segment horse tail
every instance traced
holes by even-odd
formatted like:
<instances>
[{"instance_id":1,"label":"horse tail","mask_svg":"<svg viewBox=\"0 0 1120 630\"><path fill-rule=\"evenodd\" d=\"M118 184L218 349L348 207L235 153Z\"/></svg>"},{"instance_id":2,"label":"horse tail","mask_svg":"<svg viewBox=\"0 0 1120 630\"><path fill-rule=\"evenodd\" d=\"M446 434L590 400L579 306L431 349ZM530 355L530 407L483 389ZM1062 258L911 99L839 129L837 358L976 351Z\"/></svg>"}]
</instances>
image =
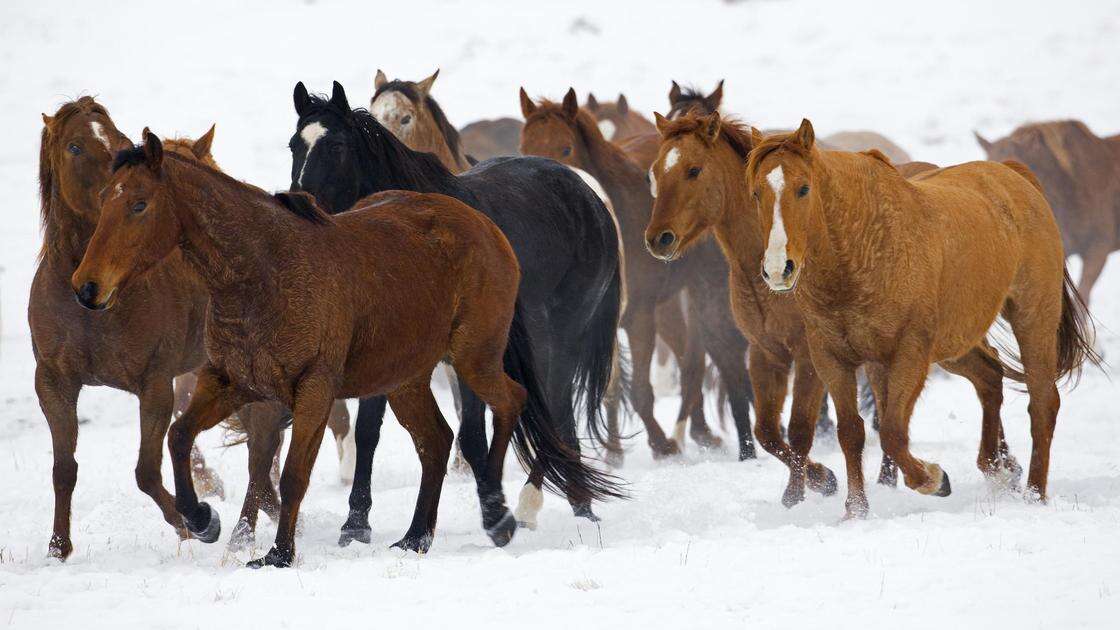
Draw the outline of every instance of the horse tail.
<instances>
[{"instance_id":1,"label":"horse tail","mask_svg":"<svg viewBox=\"0 0 1120 630\"><path fill-rule=\"evenodd\" d=\"M1101 365L1102 359L1092 346L1095 335L1095 326L1086 306L1075 286L1067 270L1064 270L1062 305L1062 311L1058 331L1058 378L1071 377L1075 382L1080 376L1081 368L1086 360L1097 366Z\"/></svg>"},{"instance_id":2,"label":"horse tail","mask_svg":"<svg viewBox=\"0 0 1120 630\"><path fill-rule=\"evenodd\" d=\"M620 270L616 267L605 292L601 297L588 324L584 338L578 350L574 376L574 389L576 405L585 407L587 430L597 446L609 449L606 420L603 411L603 402L612 385L612 379L616 377L625 379L615 384L626 390L628 384L621 370L615 368L620 366L617 330L621 316L622 282Z\"/></svg>"},{"instance_id":3,"label":"horse tail","mask_svg":"<svg viewBox=\"0 0 1120 630\"><path fill-rule=\"evenodd\" d=\"M536 373L531 342L525 326L521 306L517 303L512 321L504 361L506 373L525 388L527 396L520 420L514 431L512 441L517 458L526 469L532 469L534 464L543 472L543 483L545 487L576 502L625 497L618 478L593 468L557 434L546 399Z\"/></svg>"},{"instance_id":4,"label":"horse tail","mask_svg":"<svg viewBox=\"0 0 1120 630\"><path fill-rule=\"evenodd\" d=\"M1034 186L1039 192L1045 194L1044 188L1033 172L1028 166L1021 162L1013 160L1007 160L1002 163L1021 176Z\"/></svg>"}]
</instances>

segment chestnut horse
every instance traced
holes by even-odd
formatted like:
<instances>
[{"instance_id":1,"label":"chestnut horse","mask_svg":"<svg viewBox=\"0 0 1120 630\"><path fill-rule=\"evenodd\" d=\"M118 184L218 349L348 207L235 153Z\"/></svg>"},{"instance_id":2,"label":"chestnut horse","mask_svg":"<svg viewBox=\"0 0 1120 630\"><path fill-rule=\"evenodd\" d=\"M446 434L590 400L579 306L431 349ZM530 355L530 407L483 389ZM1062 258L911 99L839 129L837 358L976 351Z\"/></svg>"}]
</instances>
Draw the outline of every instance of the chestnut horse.
<instances>
[{"instance_id":1,"label":"chestnut horse","mask_svg":"<svg viewBox=\"0 0 1120 630\"><path fill-rule=\"evenodd\" d=\"M789 480L781 502L789 508L803 500L806 478L811 488L826 495L835 494L838 484L831 470L809 459L817 417L826 393L811 361L800 313L792 297L770 294L756 270L762 251L762 232L742 175L751 146L750 131L733 122L721 120L718 112L705 116L687 113L673 122L655 113L656 122L662 141L658 156L650 170L652 188L656 193L652 214L645 231L646 246L655 257L671 263L713 234L730 266L730 305L739 328L749 341L749 364L756 416L755 434L761 446L789 467ZM781 417L792 366L794 374L793 397L787 443L782 434Z\"/></svg>"},{"instance_id":2,"label":"chestnut horse","mask_svg":"<svg viewBox=\"0 0 1120 630\"><path fill-rule=\"evenodd\" d=\"M173 386L174 378L199 366L204 360L201 337L207 297L200 281L178 256L172 256L152 270L111 313L91 313L75 303L69 281L86 250L100 213L97 195L109 179L114 152L132 145L116 128L105 107L88 96L62 105L53 116L44 115L39 170L43 244L29 298L28 315L36 364L35 385L39 402L51 432L53 456L54 524L48 554L64 561L73 550L70 532L71 499L77 480L77 398L84 385L106 385L135 394L140 400L140 447L136 470L136 485L157 503L166 521L186 536L171 495L163 488L160 469L163 439L176 408L176 402L185 403L189 386ZM200 485L209 494L222 494L220 481L195 450L192 467Z\"/></svg>"},{"instance_id":3,"label":"chestnut horse","mask_svg":"<svg viewBox=\"0 0 1120 630\"><path fill-rule=\"evenodd\" d=\"M1099 361L1091 346L1091 321L1065 270L1060 232L1037 179L1022 163L973 162L930 171L905 180L880 152L852 153L817 149L812 124L804 119L795 133L755 138L745 174L759 213L764 251L757 263L772 292L793 294L803 315L813 364L831 392L838 411L840 443L846 460L848 479L847 516L862 517L868 512L861 465L864 430L857 408L856 369L863 366L871 383L881 419L880 434L884 451L900 466L906 485L926 495L947 496L952 487L941 466L915 458L909 449L909 421L932 362L972 381L984 408L979 468L987 475L1007 474L1015 466L1001 444L999 417L1004 375L1026 382L1033 443L1027 495L1045 500L1051 443L1059 404L1056 380L1079 370L1084 360ZM1021 352L1022 371L1009 368L985 339L998 314L1009 322Z\"/></svg>"},{"instance_id":4,"label":"chestnut horse","mask_svg":"<svg viewBox=\"0 0 1120 630\"><path fill-rule=\"evenodd\" d=\"M677 296L684 287L688 286L690 315L702 333L704 348L721 373L738 433L739 459L756 457L749 416L750 388L746 365L747 343L735 325L728 301L727 266L714 243L699 244L689 256L667 267L644 252L644 230L652 204L651 190L640 167L630 160L620 148L606 140L591 114L579 108L574 90L569 89L562 103L532 101L522 88L520 96L526 123L522 133L521 149L523 153L544 156L587 171L601 183L611 199L620 224L626 257L627 306L621 324L628 337L632 362L631 401L646 428L649 445L657 457L679 453L678 443L667 438L653 415L654 395L649 378L656 330L654 312L657 305ZM704 443L710 429L692 424L693 437ZM677 426L683 422L687 410L683 400Z\"/></svg>"},{"instance_id":5,"label":"chestnut horse","mask_svg":"<svg viewBox=\"0 0 1120 630\"><path fill-rule=\"evenodd\" d=\"M543 461L548 481L577 497L619 496L613 481L588 467L550 431L547 406L541 396L516 303L519 272L510 244L491 221L464 204L439 194L391 192L370 196L354 210L332 217L321 210L307 193L268 194L196 162L163 151L160 141L145 129L143 146L118 154L114 174L102 196L102 213L89 247L72 280L73 289L87 309L110 309L146 270L179 249L204 280L211 299L205 334L208 359L187 412L172 424L168 437L176 484L175 504L187 528L204 542L213 542L221 531L217 513L196 498L186 458L195 437L249 401L274 400L293 410L293 437L281 480L281 512L275 547L249 567L292 565L297 514L334 400L386 394L398 418L413 437L423 469L415 516L399 547L422 552L430 547L452 435L436 404L428 381L438 361L449 357L459 375L494 410L495 428L485 472L478 479L484 526L496 546L508 543L517 528L499 482L510 438L519 456Z\"/></svg>"},{"instance_id":6,"label":"chestnut horse","mask_svg":"<svg viewBox=\"0 0 1120 630\"><path fill-rule=\"evenodd\" d=\"M1079 255L1083 263L1078 288L1082 300L1089 304L1092 288L1102 271L1111 252L1120 249L1120 154L1109 140L1098 137L1082 122L1069 120L1023 125L1007 137L991 142L976 134L977 140L991 160L1016 160L1029 166L1041 182L1062 234L1066 256Z\"/></svg>"},{"instance_id":7,"label":"chestnut horse","mask_svg":"<svg viewBox=\"0 0 1120 630\"><path fill-rule=\"evenodd\" d=\"M438 69L430 76L418 82L398 80L389 81L384 73L379 69L374 79L375 92L370 101L369 111L379 122L413 150L434 154L453 173L461 173L472 165L462 150L458 131L450 123L438 104L429 94L439 73Z\"/></svg>"}]
</instances>

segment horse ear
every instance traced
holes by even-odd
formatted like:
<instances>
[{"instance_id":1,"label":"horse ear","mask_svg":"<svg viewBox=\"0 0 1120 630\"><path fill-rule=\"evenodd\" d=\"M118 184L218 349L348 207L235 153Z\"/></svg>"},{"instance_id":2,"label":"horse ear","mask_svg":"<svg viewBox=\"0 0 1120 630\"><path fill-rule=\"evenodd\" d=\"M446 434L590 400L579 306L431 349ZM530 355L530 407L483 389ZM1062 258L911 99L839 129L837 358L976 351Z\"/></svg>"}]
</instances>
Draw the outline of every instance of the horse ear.
<instances>
[{"instance_id":1,"label":"horse ear","mask_svg":"<svg viewBox=\"0 0 1120 630\"><path fill-rule=\"evenodd\" d=\"M194 142L191 149L194 156L201 160L210 154L213 139L215 134L216 124L212 124L211 128L202 136Z\"/></svg>"},{"instance_id":2,"label":"horse ear","mask_svg":"<svg viewBox=\"0 0 1120 630\"><path fill-rule=\"evenodd\" d=\"M721 125L721 117L717 110L702 120L702 129L706 140L711 143L716 141L719 136Z\"/></svg>"},{"instance_id":3,"label":"horse ear","mask_svg":"<svg viewBox=\"0 0 1120 630\"><path fill-rule=\"evenodd\" d=\"M145 127L142 133L143 149L146 164L153 173L159 173L161 169L163 156L163 151L162 144L158 137L150 131L148 127Z\"/></svg>"},{"instance_id":4,"label":"horse ear","mask_svg":"<svg viewBox=\"0 0 1120 630\"><path fill-rule=\"evenodd\" d=\"M624 116L628 115L629 111L629 107L628 102L623 93L619 93L617 104L617 108L619 113Z\"/></svg>"},{"instance_id":5,"label":"horse ear","mask_svg":"<svg viewBox=\"0 0 1120 630\"><path fill-rule=\"evenodd\" d=\"M296 84L293 95L293 98L295 110L298 116L302 117L304 115L311 103L310 97L304 83L301 81Z\"/></svg>"},{"instance_id":6,"label":"horse ear","mask_svg":"<svg viewBox=\"0 0 1120 630\"><path fill-rule=\"evenodd\" d=\"M751 129L751 137L752 149L760 144L764 140L764 135L761 131L756 128L752 126Z\"/></svg>"},{"instance_id":7,"label":"horse ear","mask_svg":"<svg viewBox=\"0 0 1120 630\"><path fill-rule=\"evenodd\" d=\"M671 88L669 94L669 100L671 105L676 104L681 98L681 88L675 80L671 82Z\"/></svg>"},{"instance_id":8,"label":"horse ear","mask_svg":"<svg viewBox=\"0 0 1120 630\"><path fill-rule=\"evenodd\" d=\"M657 112L654 112L655 123L658 133L663 136L667 127L670 122L666 117Z\"/></svg>"},{"instance_id":9,"label":"horse ear","mask_svg":"<svg viewBox=\"0 0 1120 630\"><path fill-rule=\"evenodd\" d=\"M992 143L981 136L978 132L974 131L974 135L977 141L981 147L986 153L990 153L993 145Z\"/></svg>"},{"instance_id":10,"label":"horse ear","mask_svg":"<svg viewBox=\"0 0 1120 630\"><path fill-rule=\"evenodd\" d=\"M520 103L523 116L527 119L536 111L537 107L536 105L528 95L522 86L520 89Z\"/></svg>"},{"instance_id":11,"label":"horse ear","mask_svg":"<svg viewBox=\"0 0 1120 630\"><path fill-rule=\"evenodd\" d=\"M722 78L718 83L716 88L705 98L705 101L711 111L717 111L720 107L722 101L724 80Z\"/></svg>"},{"instance_id":12,"label":"horse ear","mask_svg":"<svg viewBox=\"0 0 1120 630\"><path fill-rule=\"evenodd\" d=\"M386 75L381 69L377 69L374 80L375 91L380 89L389 82Z\"/></svg>"},{"instance_id":13,"label":"horse ear","mask_svg":"<svg viewBox=\"0 0 1120 630\"><path fill-rule=\"evenodd\" d=\"M331 101L329 102L344 111L350 111L350 107L343 87L338 81L333 81Z\"/></svg>"},{"instance_id":14,"label":"horse ear","mask_svg":"<svg viewBox=\"0 0 1120 630\"><path fill-rule=\"evenodd\" d=\"M798 129L794 134L794 137L801 146L806 149L811 149L814 143L815 135L813 127L811 123L808 119L804 119Z\"/></svg>"},{"instance_id":15,"label":"horse ear","mask_svg":"<svg viewBox=\"0 0 1120 630\"><path fill-rule=\"evenodd\" d=\"M44 125L48 127L53 126L54 118L44 113L41 114Z\"/></svg>"},{"instance_id":16,"label":"horse ear","mask_svg":"<svg viewBox=\"0 0 1120 630\"><path fill-rule=\"evenodd\" d=\"M591 111L597 111L599 107L599 104L593 93L589 93L586 103L586 108Z\"/></svg>"},{"instance_id":17,"label":"horse ear","mask_svg":"<svg viewBox=\"0 0 1120 630\"><path fill-rule=\"evenodd\" d=\"M575 118L578 112L578 100L574 88L570 87L562 102L562 109L565 115L573 119Z\"/></svg>"},{"instance_id":18,"label":"horse ear","mask_svg":"<svg viewBox=\"0 0 1120 630\"><path fill-rule=\"evenodd\" d=\"M427 96L429 93L435 81L439 74L439 69L437 68L433 74L419 82L417 85L423 95Z\"/></svg>"}]
</instances>

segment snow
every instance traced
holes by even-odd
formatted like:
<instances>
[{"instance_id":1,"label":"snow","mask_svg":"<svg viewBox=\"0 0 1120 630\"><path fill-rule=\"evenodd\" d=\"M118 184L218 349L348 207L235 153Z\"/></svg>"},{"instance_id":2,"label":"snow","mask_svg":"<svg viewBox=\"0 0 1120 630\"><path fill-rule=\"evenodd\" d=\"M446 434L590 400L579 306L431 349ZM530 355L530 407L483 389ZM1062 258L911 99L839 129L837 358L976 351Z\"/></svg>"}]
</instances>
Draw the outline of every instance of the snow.
<instances>
[{"instance_id":1,"label":"snow","mask_svg":"<svg viewBox=\"0 0 1120 630\"><path fill-rule=\"evenodd\" d=\"M219 544L180 543L132 480L138 436L136 399L115 390L87 388L80 402L79 480L74 500L74 555L64 566L45 559L52 515L50 439L34 395L25 302L39 244L35 168L42 113L79 94L96 94L133 139L146 124L158 133L200 134L217 121L215 156L227 172L267 188L285 187L291 174L286 144L294 127L290 90L298 79L319 92L340 79L354 104L367 102L378 65L392 76L420 78L441 67L433 92L456 125L482 117L517 116L517 88L558 98L572 82L581 93L625 94L638 111L664 110L670 78L708 88L726 77L726 109L765 127L792 127L807 115L822 135L844 129L874 129L894 139L916 158L945 164L983 157L970 131L998 137L1024 121L1077 116L1100 134L1120 131L1120 3L1080 1L1075 9L1046 2L953 0L923 5L852 0L667 3L417 1L386 6L339 0L261 0L217 4L189 1L158 7L133 0L53 6L31 0L0 2L0 182L7 196L1 237L3 339L0 349L0 623L15 627L164 627L407 625L586 627L904 627L1115 627L1120 601L1120 427L1120 386L1094 369L1064 399L1054 444L1048 505L1034 505L985 484L975 466L980 408L966 381L934 376L919 403L911 429L916 455L942 465L952 478L953 495L943 499L872 486L870 519L841 523L842 497L810 497L791 511L779 504L786 469L770 456L739 464L732 452L699 454L694 446L677 462L653 463L641 435L634 439L624 469L634 500L598 506L600 527L572 517L565 500L547 495L536 531L521 531L506 549L493 549L482 531L473 481L453 475L445 484L436 541L426 557L386 548L407 529L420 469L407 434L389 421L374 466L373 545L335 546L347 508L334 448L324 448L303 508L296 569L249 571L224 550L247 481L245 448L221 449L217 431L202 436L206 455L223 477L230 497L215 503L225 529ZM1120 354L1120 255L1114 255L1093 296L1101 349L1113 363ZM1003 419L1014 454L1025 465L1031 450L1025 396L1008 387ZM834 441L817 443L813 454L843 478L843 460ZM525 477L512 465L504 488L512 505ZM873 480L880 451L870 432L864 471ZM663 424L676 414L676 400L667 396L656 408ZM262 515L256 557L276 530Z\"/></svg>"}]
</instances>

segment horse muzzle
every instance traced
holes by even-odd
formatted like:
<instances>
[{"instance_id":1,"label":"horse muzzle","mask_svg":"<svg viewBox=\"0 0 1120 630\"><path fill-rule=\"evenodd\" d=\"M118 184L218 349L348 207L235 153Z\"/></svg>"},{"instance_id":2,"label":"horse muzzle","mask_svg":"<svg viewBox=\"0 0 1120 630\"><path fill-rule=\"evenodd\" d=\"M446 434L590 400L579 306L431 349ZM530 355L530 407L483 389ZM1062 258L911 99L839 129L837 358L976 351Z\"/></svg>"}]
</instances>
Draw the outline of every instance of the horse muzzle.
<instances>
[{"instance_id":1,"label":"horse muzzle","mask_svg":"<svg viewBox=\"0 0 1120 630\"><path fill-rule=\"evenodd\" d=\"M99 311L109 309L115 304L115 300L117 293L117 288L113 287L104 299L100 297L102 292L98 284L92 281L87 281L79 287L75 289L75 296L78 303L83 307L89 310Z\"/></svg>"}]
</instances>

